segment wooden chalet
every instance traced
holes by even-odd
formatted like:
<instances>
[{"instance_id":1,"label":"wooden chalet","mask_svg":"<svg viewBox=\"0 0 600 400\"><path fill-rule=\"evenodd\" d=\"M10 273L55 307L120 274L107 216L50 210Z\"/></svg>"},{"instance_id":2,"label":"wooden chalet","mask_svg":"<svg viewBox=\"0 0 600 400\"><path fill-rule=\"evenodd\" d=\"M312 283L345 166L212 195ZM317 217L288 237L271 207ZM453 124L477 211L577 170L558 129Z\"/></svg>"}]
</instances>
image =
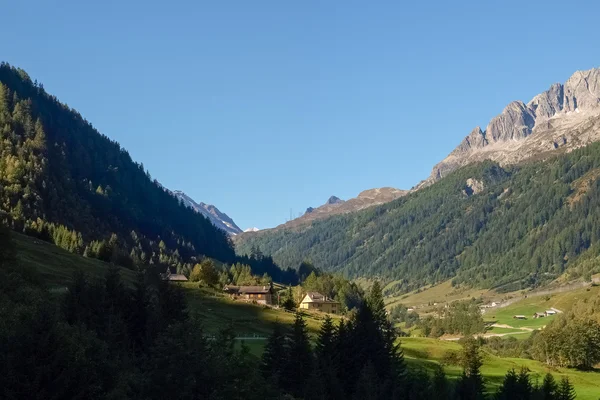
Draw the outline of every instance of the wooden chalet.
<instances>
[{"instance_id":1,"label":"wooden chalet","mask_svg":"<svg viewBox=\"0 0 600 400\"><path fill-rule=\"evenodd\" d=\"M240 299L248 301L255 302L259 304L271 305L273 297L273 290L271 286L240 286L226 285L223 290L226 293L230 295L235 299Z\"/></svg>"}]
</instances>

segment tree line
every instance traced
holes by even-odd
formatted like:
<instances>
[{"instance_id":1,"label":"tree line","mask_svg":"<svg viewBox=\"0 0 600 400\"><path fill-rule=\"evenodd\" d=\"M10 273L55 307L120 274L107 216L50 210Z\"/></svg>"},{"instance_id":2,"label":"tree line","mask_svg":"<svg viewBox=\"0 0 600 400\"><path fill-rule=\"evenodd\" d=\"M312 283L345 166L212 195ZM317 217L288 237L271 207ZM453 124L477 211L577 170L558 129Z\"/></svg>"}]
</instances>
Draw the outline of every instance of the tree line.
<instances>
[{"instance_id":1,"label":"tree line","mask_svg":"<svg viewBox=\"0 0 600 400\"><path fill-rule=\"evenodd\" d=\"M589 280L591 275L600 271L595 259L600 253L600 184L598 177L600 166L600 143L592 143L586 147L542 161L531 162L505 168L488 161L459 169L435 184L389 203L357 212L311 222L310 229L281 229L240 237L236 242L236 251L243 253L253 246L259 246L266 252L272 254L278 265L293 268L307 257L328 272L339 272L350 278L361 277L376 277L388 283L387 294L404 293L429 285L452 279L454 285L476 286L506 291L538 286L550 281L567 271L572 278L583 277ZM470 178L483 182L484 190L477 194L468 192L466 180Z\"/></svg>"},{"instance_id":2,"label":"tree line","mask_svg":"<svg viewBox=\"0 0 600 400\"><path fill-rule=\"evenodd\" d=\"M465 341L462 359L463 373L456 381L449 381L440 367L432 373L416 368L407 368L396 332L386 314L381 287L375 283L355 313L335 325L330 318L326 318L316 338L310 338L302 315L298 314L291 329L276 324L260 360L250 354L246 346L237 342L232 329L224 328L216 335L206 335L201 322L192 318L188 312L185 296L179 287L160 280L157 271L150 267L140 270L132 288L122 282L118 266L109 266L103 279L93 280L80 270L74 275L66 293L50 293L37 273L16 261L16 252L8 230L0 228L0 358L0 392L3 399L85 398L90 399L122 398L149 399L179 398L184 399L374 399L470 399L501 398L570 400L574 398L573 386L565 379L558 383L548 375L540 386L531 379L525 370L508 372L498 393L486 393L480 370L482 363L478 342L472 339Z\"/></svg>"},{"instance_id":3,"label":"tree line","mask_svg":"<svg viewBox=\"0 0 600 400\"><path fill-rule=\"evenodd\" d=\"M268 257L236 257L230 238L225 232L215 227L207 218L187 207L153 179L143 165L132 160L128 152L116 142L101 134L75 110L59 102L57 98L46 93L42 85L31 80L27 73L6 63L0 63L0 222L9 225L14 230L52 243L71 252L113 263L132 269L148 264L174 267L188 276L195 264L208 257L230 264L241 262L252 267L254 274L267 274L281 282L295 284L297 280L294 271L283 271Z\"/></svg>"}]
</instances>

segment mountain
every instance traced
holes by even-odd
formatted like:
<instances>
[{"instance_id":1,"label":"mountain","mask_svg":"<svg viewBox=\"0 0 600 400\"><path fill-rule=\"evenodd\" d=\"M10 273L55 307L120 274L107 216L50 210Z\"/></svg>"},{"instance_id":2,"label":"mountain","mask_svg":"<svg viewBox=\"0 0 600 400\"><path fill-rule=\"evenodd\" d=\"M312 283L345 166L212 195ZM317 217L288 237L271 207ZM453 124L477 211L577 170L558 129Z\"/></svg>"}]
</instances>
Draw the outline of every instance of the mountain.
<instances>
[{"instance_id":1,"label":"mountain","mask_svg":"<svg viewBox=\"0 0 600 400\"><path fill-rule=\"evenodd\" d=\"M557 151L570 151L600 139L600 126L597 118L600 113L600 69L596 68L585 71L577 71L563 84L555 83L546 91L536 96L526 104L521 101L515 101L506 106L502 113L491 120L484 131L479 127L474 128L448 156L434 167L430 177L418 186L422 187L428 185L440 179L456 169L467 164L484 160L492 160L504 165L514 164L532 158L544 158Z\"/></svg>"},{"instance_id":2,"label":"mountain","mask_svg":"<svg viewBox=\"0 0 600 400\"><path fill-rule=\"evenodd\" d=\"M247 233L248 232L257 232L261 229L255 227L249 228L243 231Z\"/></svg>"},{"instance_id":3,"label":"mountain","mask_svg":"<svg viewBox=\"0 0 600 400\"><path fill-rule=\"evenodd\" d=\"M349 213L385 203L406 195L409 191L386 187L362 191L357 197L345 201L335 196L331 196L324 204L316 208L310 207L306 210L305 214L273 229L284 229L301 226L309 224L313 221L329 217L335 215ZM265 229L260 232L265 232Z\"/></svg>"},{"instance_id":4,"label":"mountain","mask_svg":"<svg viewBox=\"0 0 600 400\"><path fill-rule=\"evenodd\" d=\"M25 71L2 62L0 66L0 221L8 224L14 229L53 243L72 252L131 267L135 264L164 264L177 265L179 269L191 267L203 255L229 263L237 261L228 234L213 225L205 216L185 207L154 180L141 164L134 162L127 151L116 142L101 134L76 111L61 103L30 78Z\"/></svg>"},{"instance_id":5,"label":"mountain","mask_svg":"<svg viewBox=\"0 0 600 400\"><path fill-rule=\"evenodd\" d=\"M232 235L242 233L242 231L229 216L221 211L213 205L207 204L202 202L198 203L182 191L178 190L175 190L171 192L188 207L190 207L197 212L202 214L206 217L217 227Z\"/></svg>"},{"instance_id":6,"label":"mountain","mask_svg":"<svg viewBox=\"0 0 600 400\"><path fill-rule=\"evenodd\" d=\"M569 278L587 277L600 271L597 260L600 255L600 142L600 69L577 72L564 84L556 84L527 103L513 102L483 130L475 128L452 153L435 167L431 176L414 190L396 199L377 206L346 213L338 212L346 203L322 206L324 216L318 219L318 207L304 216L308 223L285 224L277 228L239 237L236 241L236 253L245 254L258 247L282 266L296 269L303 260L309 260L318 268L341 273L349 277L379 278L388 283L387 294L401 293L450 279L454 285L474 286L508 291L542 285L567 274Z\"/></svg>"}]
</instances>

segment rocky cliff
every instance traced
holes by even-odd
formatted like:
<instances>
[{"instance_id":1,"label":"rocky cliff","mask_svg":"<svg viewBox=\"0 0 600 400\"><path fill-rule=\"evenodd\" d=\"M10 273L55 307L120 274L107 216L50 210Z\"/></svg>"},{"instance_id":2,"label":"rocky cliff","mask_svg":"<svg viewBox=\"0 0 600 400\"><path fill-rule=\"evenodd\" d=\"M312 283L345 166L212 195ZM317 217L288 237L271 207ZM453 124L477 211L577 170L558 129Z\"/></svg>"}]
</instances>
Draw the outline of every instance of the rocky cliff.
<instances>
[{"instance_id":1,"label":"rocky cliff","mask_svg":"<svg viewBox=\"0 0 600 400\"><path fill-rule=\"evenodd\" d=\"M485 130L477 127L443 160L434 167L431 176L416 188L426 186L440 179L461 166L486 159L494 160L504 165L516 163L534 157L544 157L557 150L570 151L600 139L600 69L596 68L586 71L577 71L563 84L558 83L551 85L548 90L536 96L526 104L521 101L515 101L506 106L502 113L491 120Z\"/></svg>"}]
</instances>

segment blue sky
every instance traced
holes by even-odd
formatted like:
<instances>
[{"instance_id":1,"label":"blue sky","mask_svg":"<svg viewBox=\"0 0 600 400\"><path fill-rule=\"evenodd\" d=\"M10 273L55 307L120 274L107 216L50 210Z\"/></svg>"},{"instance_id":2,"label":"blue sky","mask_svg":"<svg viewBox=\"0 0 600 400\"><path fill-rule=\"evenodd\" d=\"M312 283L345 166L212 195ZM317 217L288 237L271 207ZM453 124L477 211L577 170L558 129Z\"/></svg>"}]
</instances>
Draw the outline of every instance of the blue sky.
<instances>
[{"instance_id":1,"label":"blue sky","mask_svg":"<svg viewBox=\"0 0 600 400\"><path fill-rule=\"evenodd\" d=\"M169 188L183 190L197 200L212 203L232 217L241 228L274 226L312 206L322 205L331 194L347 199L368 188L387 186L410 188L428 175L433 165L447 155L477 124L483 126L511 100L528 100L554 82L564 82L575 70L600 66L599 1L579 1L576 6L556 1L429 1L425 2L293 1L74 1L7 1L2 7L0 58L24 69L62 101L77 109L101 132L122 144L136 161L143 162L153 176Z\"/></svg>"}]
</instances>

